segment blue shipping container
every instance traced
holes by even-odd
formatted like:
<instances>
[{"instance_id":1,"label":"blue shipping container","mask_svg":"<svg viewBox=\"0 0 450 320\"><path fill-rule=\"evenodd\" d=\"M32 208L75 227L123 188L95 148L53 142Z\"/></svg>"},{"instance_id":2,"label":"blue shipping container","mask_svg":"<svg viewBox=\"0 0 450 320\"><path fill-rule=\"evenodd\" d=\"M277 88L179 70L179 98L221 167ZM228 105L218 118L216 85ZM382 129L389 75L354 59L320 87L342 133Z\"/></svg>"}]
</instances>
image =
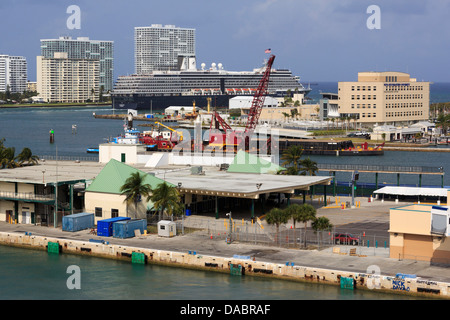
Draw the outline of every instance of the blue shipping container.
<instances>
[{"instance_id":1,"label":"blue shipping container","mask_svg":"<svg viewBox=\"0 0 450 320\"><path fill-rule=\"evenodd\" d=\"M118 238L127 238L134 237L135 235L134 231L138 229L140 230L141 234L143 234L145 229L146 229L146 220L123 220L125 221L121 221L115 222L113 224L113 237Z\"/></svg>"},{"instance_id":2,"label":"blue shipping container","mask_svg":"<svg viewBox=\"0 0 450 320\"><path fill-rule=\"evenodd\" d=\"M63 231L67 231L74 232L86 229L93 228L95 224L94 221L94 214L92 213L77 213L79 214L75 214L64 216L63 215L62 224L62 229Z\"/></svg>"},{"instance_id":3,"label":"blue shipping container","mask_svg":"<svg viewBox=\"0 0 450 320\"><path fill-rule=\"evenodd\" d=\"M99 220L97 223L97 235L100 236L104 236L109 237L113 235L113 223L119 221L128 220L132 219L128 217L116 217L114 218Z\"/></svg>"}]
</instances>

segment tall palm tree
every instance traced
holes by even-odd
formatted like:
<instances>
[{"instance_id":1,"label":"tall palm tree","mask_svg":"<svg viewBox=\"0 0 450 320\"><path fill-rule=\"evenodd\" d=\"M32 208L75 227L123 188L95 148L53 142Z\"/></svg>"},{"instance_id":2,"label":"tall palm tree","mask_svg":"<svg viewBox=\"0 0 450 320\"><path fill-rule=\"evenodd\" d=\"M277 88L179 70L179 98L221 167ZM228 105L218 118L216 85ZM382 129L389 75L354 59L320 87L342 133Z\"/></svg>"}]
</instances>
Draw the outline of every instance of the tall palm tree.
<instances>
[{"instance_id":1,"label":"tall palm tree","mask_svg":"<svg viewBox=\"0 0 450 320\"><path fill-rule=\"evenodd\" d=\"M39 158L38 156L32 154L32 152L29 148L25 147L22 151L17 157L18 163L22 166L26 161L28 165L33 165L38 164Z\"/></svg>"},{"instance_id":2,"label":"tall palm tree","mask_svg":"<svg viewBox=\"0 0 450 320\"><path fill-rule=\"evenodd\" d=\"M126 196L124 201L129 205L134 204L135 208L135 218L138 214L137 206L139 202L143 196L147 198L152 191L150 185L145 183L145 174L140 174L139 171L131 174L129 178L126 179L124 185L120 188L121 194Z\"/></svg>"},{"instance_id":3,"label":"tall palm tree","mask_svg":"<svg viewBox=\"0 0 450 320\"><path fill-rule=\"evenodd\" d=\"M280 159L285 161L281 164L284 166L292 165L298 173L300 160L301 158L303 153L303 149L299 146L294 145L294 146L289 147L288 149L284 151Z\"/></svg>"},{"instance_id":4,"label":"tall palm tree","mask_svg":"<svg viewBox=\"0 0 450 320\"><path fill-rule=\"evenodd\" d=\"M301 161L300 161L302 173L300 174L305 175L307 174L311 176L316 176L317 170L318 172L317 162L313 161L308 157L308 158Z\"/></svg>"},{"instance_id":5,"label":"tall palm tree","mask_svg":"<svg viewBox=\"0 0 450 320\"><path fill-rule=\"evenodd\" d=\"M177 215L183 213L183 204L182 206L180 195L178 191L175 187L171 186L165 182L161 182L152 192L152 196L148 196L147 200L151 200L153 202L155 210L159 211L159 220L161 220L164 212L165 210L170 217L173 214Z\"/></svg>"}]
</instances>

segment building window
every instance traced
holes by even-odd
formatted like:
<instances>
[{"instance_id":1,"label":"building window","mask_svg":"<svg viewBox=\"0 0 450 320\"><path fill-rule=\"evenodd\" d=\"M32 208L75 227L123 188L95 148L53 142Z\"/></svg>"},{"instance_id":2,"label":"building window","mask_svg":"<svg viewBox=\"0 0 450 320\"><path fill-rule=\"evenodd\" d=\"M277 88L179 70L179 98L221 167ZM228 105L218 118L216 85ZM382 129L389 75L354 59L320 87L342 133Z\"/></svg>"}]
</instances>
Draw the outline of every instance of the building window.
<instances>
[{"instance_id":1,"label":"building window","mask_svg":"<svg viewBox=\"0 0 450 320\"><path fill-rule=\"evenodd\" d=\"M117 209L111 209L111 218L115 218L119 216L119 210Z\"/></svg>"},{"instance_id":2,"label":"building window","mask_svg":"<svg viewBox=\"0 0 450 320\"><path fill-rule=\"evenodd\" d=\"M95 208L95 217L102 217L102 208L96 207Z\"/></svg>"}]
</instances>

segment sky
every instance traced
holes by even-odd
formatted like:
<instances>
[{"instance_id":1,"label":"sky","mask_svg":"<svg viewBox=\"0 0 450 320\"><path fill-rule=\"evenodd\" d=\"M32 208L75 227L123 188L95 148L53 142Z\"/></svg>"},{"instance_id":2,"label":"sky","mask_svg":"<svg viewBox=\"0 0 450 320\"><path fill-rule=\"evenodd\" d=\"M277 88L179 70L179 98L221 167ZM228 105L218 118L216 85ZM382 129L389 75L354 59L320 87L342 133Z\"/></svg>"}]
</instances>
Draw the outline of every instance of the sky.
<instances>
[{"instance_id":1,"label":"sky","mask_svg":"<svg viewBox=\"0 0 450 320\"><path fill-rule=\"evenodd\" d=\"M301 83L329 81L356 81L358 71L395 71L406 72L419 80L435 82L450 82L450 0L238 0L74 0L0 0L0 54L26 56L28 64L28 77L30 81L36 81L36 58L40 53L40 39L57 38L61 36L84 36L94 40L114 40L114 59L115 77L134 73L134 27L148 26L158 24L196 29L196 44L197 66L201 64L222 63L225 70L238 71L249 71L259 67L268 56L264 51L269 48L275 56L274 68L288 69L301 78ZM66 11L71 4L80 7L80 29L71 30L66 26L71 14ZM373 11L366 12L371 4L379 7L379 16L375 16ZM370 29L367 25L368 20L379 25L379 29Z\"/></svg>"}]
</instances>

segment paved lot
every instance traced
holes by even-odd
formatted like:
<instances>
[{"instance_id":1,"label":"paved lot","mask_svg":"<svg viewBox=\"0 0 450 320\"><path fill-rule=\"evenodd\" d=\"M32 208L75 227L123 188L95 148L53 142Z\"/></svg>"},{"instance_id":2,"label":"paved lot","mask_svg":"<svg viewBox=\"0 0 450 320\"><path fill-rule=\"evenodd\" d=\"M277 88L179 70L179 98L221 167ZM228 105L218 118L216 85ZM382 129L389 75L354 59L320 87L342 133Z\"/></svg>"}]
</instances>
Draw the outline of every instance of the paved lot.
<instances>
[{"instance_id":1,"label":"paved lot","mask_svg":"<svg viewBox=\"0 0 450 320\"><path fill-rule=\"evenodd\" d=\"M86 230L72 233L49 227L26 225L12 225L0 221L0 232L17 232L21 233L30 232L35 235L49 236L70 239L89 241L89 239L102 239L114 244L181 252L195 251L199 254L217 256L231 257L236 254L240 255L253 256L259 261L279 263L292 262L296 265L366 273L368 268L375 265L379 267L382 275L393 276L397 273L415 274L420 277L428 280L450 282L450 268L445 267L433 266L426 262L394 259L388 258L388 249L359 247L357 253L368 256L364 257L334 254L331 248L320 250L309 250L287 249L276 247L261 246L235 242L228 244L222 239L205 239L204 235L193 233L171 238L163 238L156 235L149 235L139 238L121 239L93 236ZM340 209L318 209L318 216L325 215L338 227L365 227L372 232L385 232L389 217L389 208L397 206L401 204L376 202L364 203L362 198L361 208L344 210ZM343 252L351 248L347 246L341 246Z\"/></svg>"}]
</instances>

